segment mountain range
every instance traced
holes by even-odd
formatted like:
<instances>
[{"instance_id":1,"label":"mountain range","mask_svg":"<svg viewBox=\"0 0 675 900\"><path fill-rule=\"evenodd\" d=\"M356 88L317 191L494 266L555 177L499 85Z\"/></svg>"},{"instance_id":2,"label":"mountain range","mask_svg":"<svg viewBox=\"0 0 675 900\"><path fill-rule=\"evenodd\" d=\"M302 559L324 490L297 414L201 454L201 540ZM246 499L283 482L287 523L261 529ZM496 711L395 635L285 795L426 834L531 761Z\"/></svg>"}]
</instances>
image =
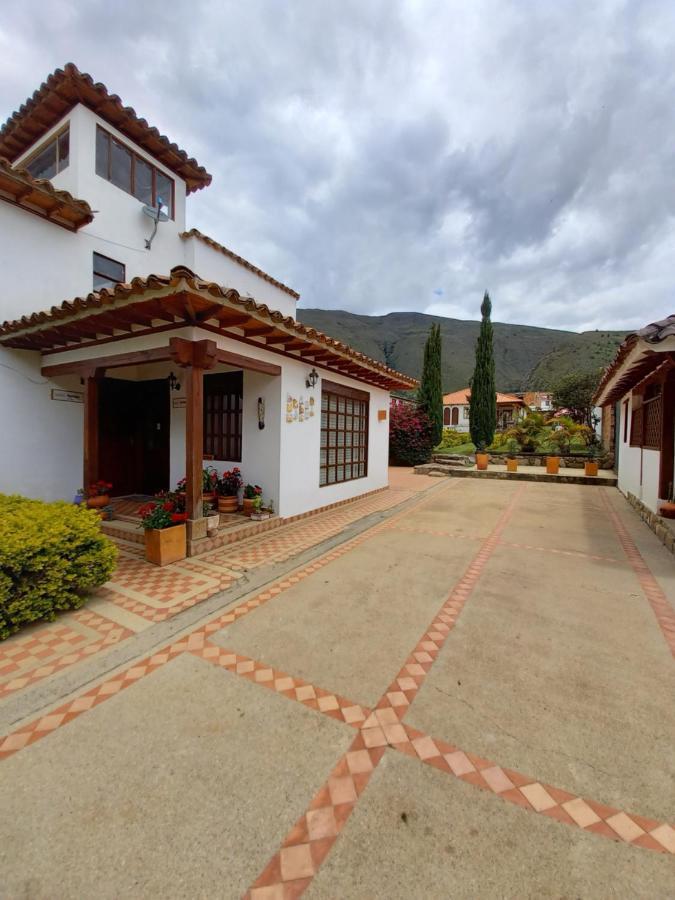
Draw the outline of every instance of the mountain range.
<instances>
[{"instance_id":1,"label":"mountain range","mask_svg":"<svg viewBox=\"0 0 675 900\"><path fill-rule=\"evenodd\" d=\"M432 322L440 322L442 339L442 378L444 391L452 391L468 386L474 368L474 349L480 326L479 322L433 316L411 312L398 312L380 316L367 316L344 311L301 308L297 314L300 321L346 343L371 357L418 379L421 375L424 345ZM494 322L494 345L497 389L501 391L548 390L563 376L572 372L587 372L601 369L611 361L627 332L621 331L589 331L580 333L539 327Z\"/></svg>"}]
</instances>

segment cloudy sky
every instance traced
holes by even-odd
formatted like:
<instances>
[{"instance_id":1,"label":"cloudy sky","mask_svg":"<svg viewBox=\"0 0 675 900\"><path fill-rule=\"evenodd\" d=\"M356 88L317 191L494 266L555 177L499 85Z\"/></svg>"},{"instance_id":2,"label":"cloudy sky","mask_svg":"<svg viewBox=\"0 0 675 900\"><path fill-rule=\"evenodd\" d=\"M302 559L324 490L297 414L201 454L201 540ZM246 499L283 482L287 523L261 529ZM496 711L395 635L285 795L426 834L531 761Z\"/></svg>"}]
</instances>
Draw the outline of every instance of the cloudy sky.
<instances>
[{"instance_id":1,"label":"cloudy sky","mask_svg":"<svg viewBox=\"0 0 675 900\"><path fill-rule=\"evenodd\" d=\"M51 0L45 3L4 0L0 22L0 119L6 118L55 68L73 60L199 160L214 175L211 187L189 198L188 221L300 291L303 305L374 314L408 310L476 319L483 289L490 288L496 320L574 329L635 327L674 312L675 202L675 4L670 0L578 0L441 0L432 3L389 0L148 0Z\"/></svg>"}]
</instances>

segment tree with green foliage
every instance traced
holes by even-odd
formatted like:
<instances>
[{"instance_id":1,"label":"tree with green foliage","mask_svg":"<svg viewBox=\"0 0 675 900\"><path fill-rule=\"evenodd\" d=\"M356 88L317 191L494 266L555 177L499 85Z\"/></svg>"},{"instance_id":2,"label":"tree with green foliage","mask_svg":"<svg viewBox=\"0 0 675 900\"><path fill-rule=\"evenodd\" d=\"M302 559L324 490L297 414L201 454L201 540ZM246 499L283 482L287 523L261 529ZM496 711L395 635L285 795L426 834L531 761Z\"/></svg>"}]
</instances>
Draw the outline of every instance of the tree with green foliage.
<instances>
[{"instance_id":1,"label":"tree with green foliage","mask_svg":"<svg viewBox=\"0 0 675 900\"><path fill-rule=\"evenodd\" d=\"M443 432L443 398L441 374L441 360L442 348L440 324L434 323L431 327L424 349L423 369L421 381L417 399L420 407L424 412L431 423L433 447L440 443Z\"/></svg>"},{"instance_id":2,"label":"tree with green foliage","mask_svg":"<svg viewBox=\"0 0 675 900\"><path fill-rule=\"evenodd\" d=\"M493 347L493 327L490 319L492 306L488 291L486 291L481 305L481 322L479 336L476 343L475 366L472 380L469 412L471 440L480 451L493 443L497 419L494 352Z\"/></svg>"},{"instance_id":3,"label":"tree with green foliage","mask_svg":"<svg viewBox=\"0 0 675 900\"><path fill-rule=\"evenodd\" d=\"M594 427L593 407L594 408L593 398L598 386L602 370L598 370L588 373L571 373L565 376L554 385L552 393L552 404L557 409L566 409L573 420L590 428Z\"/></svg>"}]
</instances>

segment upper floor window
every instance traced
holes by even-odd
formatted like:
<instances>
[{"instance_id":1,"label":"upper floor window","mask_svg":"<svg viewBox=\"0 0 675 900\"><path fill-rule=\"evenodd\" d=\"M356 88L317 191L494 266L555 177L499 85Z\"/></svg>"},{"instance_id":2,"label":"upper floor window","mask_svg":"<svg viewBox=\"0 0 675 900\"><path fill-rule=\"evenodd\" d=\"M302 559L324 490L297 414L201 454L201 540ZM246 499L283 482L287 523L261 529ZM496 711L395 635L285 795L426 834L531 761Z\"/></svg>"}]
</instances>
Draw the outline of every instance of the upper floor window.
<instances>
[{"instance_id":1,"label":"upper floor window","mask_svg":"<svg viewBox=\"0 0 675 900\"><path fill-rule=\"evenodd\" d=\"M53 137L35 152L23 166L34 178L43 179L50 179L67 167L69 163L69 126Z\"/></svg>"},{"instance_id":2,"label":"upper floor window","mask_svg":"<svg viewBox=\"0 0 675 900\"><path fill-rule=\"evenodd\" d=\"M125 281L125 265L101 254L93 252L93 286L96 291L106 288L113 287L117 284Z\"/></svg>"},{"instance_id":3,"label":"upper floor window","mask_svg":"<svg viewBox=\"0 0 675 900\"><path fill-rule=\"evenodd\" d=\"M174 181L157 168L134 152L101 127L97 125L96 144L96 170L97 174L134 196L144 204L156 207L159 199L170 217L174 218Z\"/></svg>"}]
</instances>

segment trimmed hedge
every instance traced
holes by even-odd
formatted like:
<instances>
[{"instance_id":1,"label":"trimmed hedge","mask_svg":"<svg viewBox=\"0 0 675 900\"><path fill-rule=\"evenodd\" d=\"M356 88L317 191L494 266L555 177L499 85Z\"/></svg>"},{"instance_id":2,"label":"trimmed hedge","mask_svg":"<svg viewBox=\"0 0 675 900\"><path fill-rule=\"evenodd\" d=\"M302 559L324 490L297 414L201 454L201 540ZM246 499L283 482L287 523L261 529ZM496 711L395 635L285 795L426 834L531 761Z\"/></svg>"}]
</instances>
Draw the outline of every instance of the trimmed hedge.
<instances>
[{"instance_id":1,"label":"trimmed hedge","mask_svg":"<svg viewBox=\"0 0 675 900\"><path fill-rule=\"evenodd\" d=\"M63 502L47 503L14 495L10 496L0 494L0 639L4 639L24 625L40 619L53 620L57 611L81 607L87 601L86 593L106 582L113 571L117 556L117 548L101 534L99 517L96 512Z\"/></svg>"}]
</instances>

